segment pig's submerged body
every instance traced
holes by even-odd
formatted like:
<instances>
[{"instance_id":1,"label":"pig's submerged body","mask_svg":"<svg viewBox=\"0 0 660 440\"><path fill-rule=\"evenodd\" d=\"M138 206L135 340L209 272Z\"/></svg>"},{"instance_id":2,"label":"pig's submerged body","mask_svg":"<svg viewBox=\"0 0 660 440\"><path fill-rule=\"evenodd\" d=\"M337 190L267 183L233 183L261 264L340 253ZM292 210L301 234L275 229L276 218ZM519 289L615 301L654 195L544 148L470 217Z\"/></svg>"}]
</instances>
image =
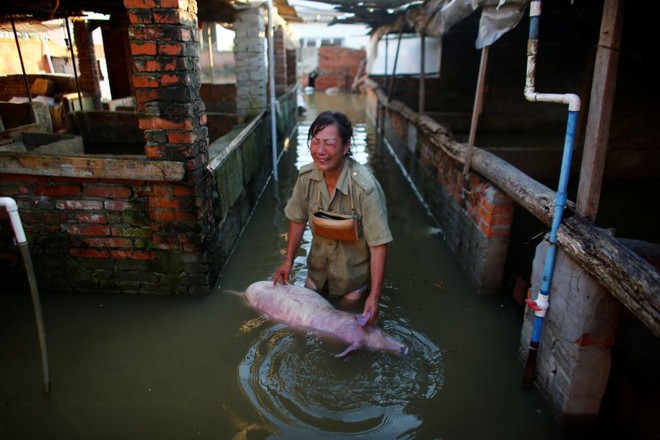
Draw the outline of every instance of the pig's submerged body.
<instances>
[{"instance_id":1,"label":"pig's submerged body","mask_svg":"<svg viewBox=\"0 0 660 440\"><path fill-rule=\"evenodd\" d=\"M304 287L292 285L275 285L270 281L262 281L251 284L246 291L246 298L253 307L270 318L291 326L309 329L334 336L350 344L338 357L344 356L351 351L363 348L373 350L383 350L398 354L403 354L407 353L407 347L390 336L374 325L361 326L357 319L355 314L335 309L327 300L317 293Z\"/></svg>"}]
</instances>

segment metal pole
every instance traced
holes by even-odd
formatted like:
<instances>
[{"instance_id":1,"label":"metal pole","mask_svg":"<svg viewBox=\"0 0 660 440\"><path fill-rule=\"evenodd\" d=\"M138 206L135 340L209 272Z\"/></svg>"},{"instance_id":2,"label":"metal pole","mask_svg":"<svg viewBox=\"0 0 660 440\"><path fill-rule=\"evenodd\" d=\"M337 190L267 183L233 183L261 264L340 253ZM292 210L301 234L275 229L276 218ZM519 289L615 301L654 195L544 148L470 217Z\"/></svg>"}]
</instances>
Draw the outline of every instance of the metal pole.
<instances>
[{"instance_id":1,"label":"metal pole","mask_svg":"<svg viewBox=\"0 0 660 440\"><path fill-rule=\"evenodd\" d=\"M214 84L214 62L213 55L212 38L211 25L215 25L213 23L209 24L208 24L206 29L207 31L207 37L208 49L209 61L211 81L211 84Z\"/></svg>"},{"instance_id":2,"label":"metal pole","mask_svg":"<svg viewBox=\"0 0 660 440\"><path fill-rule=\"evenodd\" d=\"M398 58L400 49L401 40L402 38L403 28L402 26L399 32L397 46L393 68L388 93L388 102L392 100L392 96L395 78L396 76L396 70L398 62Z\"/></svg>"},{"instance_id":3,"label":"metal pole","mask_svg":"<svg viewBox=\"0 0 660 440\"><path fill-rule=\"evenodd\" d=\"M32 100L31 95L29 88L29 82L28 82L25 69L21 50L14 21L13 14L10 14L10 19L15 38L17 48L25 85L28 98L30 104L32 104Z\"/></svg>"},{"instance_id":4,"label":"metal pole","mask_svg":"<svg viewBox=\"0 0 660 440\"><path fill-rule=\"evenodd\" d=\"M74 75L78 96L81 112L83 109L83 105L80 86L78 78L77 68L76 65L76 61L73 50L73 41L71 35L69 22L68 17L64 18L66 25L67 34L69 42L69 47L71 55L72 63L74 71Z\"/></svg>"},{"instance_id":5,"label":"metal pole","mask_svg":"<svg viewBox=\"0 0 660 440\"><path fill-rule=\"evenodd\" d=\"M268 0L267 4L268 14L268 25L267 29L268 45L269 82L270 96L271 131L273 170L273 178L275 182L278 182L277 154L277 138L276 113L277 103L275 93L275 81L274 58L274 29L273 4L272 0Z\"/></svg>"},{"instance_id":6,"label":"metal pole","mask_svg":"<svg viewBox=\"0 0 660 440\"><path fill-rule=\"evenodd\" d=\"M425 33L421 33L421 43L420 66L420 76L418 106L418 112L419 116L424 115L425 111Z\"/></svg>"},{"instance_id":7,"label":"metal pole","mask_svg":"<svg viewBox=\"0 0 660 440\"><path fill-rule=\"evenodd\" d=\"M483 104L484 86L488 59L489 45L482 48L481 58L474 104L473 108L472 117L465 163L464 162L463 176L467 175L469 171L473 154L478 120L482 110Z\"/></svg>"}]
</instances>

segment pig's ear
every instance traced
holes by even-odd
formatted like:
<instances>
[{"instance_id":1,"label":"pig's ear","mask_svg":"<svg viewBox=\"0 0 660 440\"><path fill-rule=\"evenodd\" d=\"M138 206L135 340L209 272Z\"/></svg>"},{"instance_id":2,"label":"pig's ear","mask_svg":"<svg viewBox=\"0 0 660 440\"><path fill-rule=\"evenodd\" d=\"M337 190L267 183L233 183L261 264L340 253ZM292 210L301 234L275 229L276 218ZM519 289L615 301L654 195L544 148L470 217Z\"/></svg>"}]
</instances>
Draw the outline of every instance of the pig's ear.
<instances>
[{"instance_id":1,"label":"pig's ear","mask_svg":"<svg viewBox=\"0 0 660 440\"><path fill-rule=\"evenodd\" d=\"M355 342L349 346L342 352L338 354L335 355L336 358L341 358L345 356L352 351L358 350L362 347L362 343L360 342Z\"/></svg>"},{"instance_id":2,"label":"pig's ear","mask_svg":"<svg viewBox=\"0 0 660 440\"><path fill-rule=\"evenodd\" d=\"M365 315L360 314L356 315L356 319L358 322L360 326L364 327L368 322L371 316L371 312L370 311Z\"/></svg>"}]
</instances>

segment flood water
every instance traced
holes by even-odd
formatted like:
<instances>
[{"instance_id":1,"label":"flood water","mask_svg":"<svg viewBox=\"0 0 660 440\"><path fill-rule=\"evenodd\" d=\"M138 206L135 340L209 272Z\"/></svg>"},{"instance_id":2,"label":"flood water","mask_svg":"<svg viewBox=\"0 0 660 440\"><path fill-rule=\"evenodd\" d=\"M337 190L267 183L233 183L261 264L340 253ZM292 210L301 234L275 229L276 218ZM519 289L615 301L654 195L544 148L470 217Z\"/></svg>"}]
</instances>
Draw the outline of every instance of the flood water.
<instances>
[{"instance_id":1,"label":"flood water","mask_svg":"<svg viewBox=\"0 0 660 440\"><path fill-rule=\"evenodd\" d=\"M0 439L315 439L319 438L408 439L569 439L578 435L560 428L538 392L521 388L522 368L517 357L522 312L506 297L478 297L386 148L376 138L357 95L309 96L310 110L303 116L300 131L320 110L335 109L346 111L357 126L356 157L372 169L385 191L394 241L390 244L379 325L411 348L407 357L361 351L338 360L333 356L344 348L341 343L265 320L247 306L240 294L251 282L271 278L285 251L287 225L283 208L307 149L299 148L295 132L279 163L279 184L269 183L213 294L203 297L178 297L103 295L41 295L48 344L52 392L42 394L39 352L29 292L0 295ZM294 282L301 285L305 277L305 252L310 244L304 243L295 264Z\"/></svg>"}]
</instances>

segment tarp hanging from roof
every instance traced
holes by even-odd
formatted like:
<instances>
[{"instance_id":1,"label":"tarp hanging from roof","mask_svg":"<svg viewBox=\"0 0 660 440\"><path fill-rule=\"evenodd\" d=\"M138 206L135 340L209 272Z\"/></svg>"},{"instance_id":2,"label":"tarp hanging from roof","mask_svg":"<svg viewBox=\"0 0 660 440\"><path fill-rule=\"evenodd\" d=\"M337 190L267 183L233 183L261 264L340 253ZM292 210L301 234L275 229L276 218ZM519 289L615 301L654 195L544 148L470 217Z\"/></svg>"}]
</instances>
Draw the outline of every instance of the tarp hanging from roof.
<instances>
[{"instance_id":1,"label":"tarp hanging from roof","mask_svg":"<svg viewBox=\"0 0 660 440\"><path fill-rule=\"evenodd\" d=\"M502 35L515 27L523 16L529 0L426 0L421 6L409 8L406 17L408 22L418 32L433 36L440 36L449 31L455 24L471 15L475 11L481 7L481 17L479 23L479 31L475 46L479 49L492 44Z\"/></svg>"}]
</instances>

